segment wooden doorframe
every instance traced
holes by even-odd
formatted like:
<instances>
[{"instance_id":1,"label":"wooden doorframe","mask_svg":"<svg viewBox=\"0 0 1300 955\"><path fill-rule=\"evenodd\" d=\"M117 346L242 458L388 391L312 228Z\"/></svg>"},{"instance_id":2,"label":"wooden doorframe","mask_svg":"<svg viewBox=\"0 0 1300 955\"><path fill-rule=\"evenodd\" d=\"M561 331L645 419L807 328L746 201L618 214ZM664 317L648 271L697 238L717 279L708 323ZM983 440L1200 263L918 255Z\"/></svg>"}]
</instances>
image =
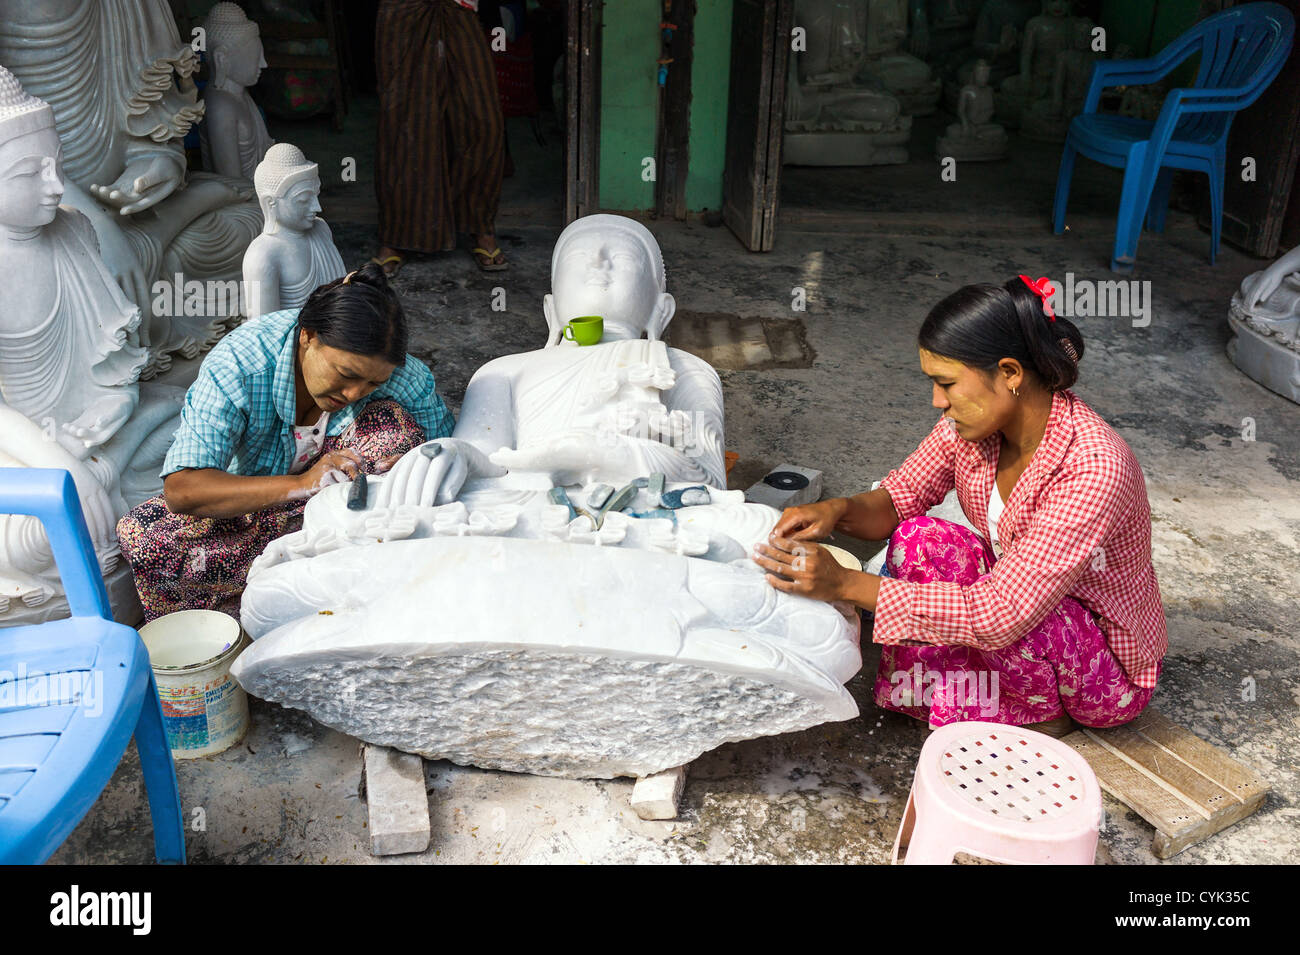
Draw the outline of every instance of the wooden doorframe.
<instances>
[{"instance_id":1,"label":"wooden doorframe","mask_svg":"<svg viewBox=\"0 0 1300 955\"><path fill-rule=\"evenodd\" d=\"M786 90L795 0L734 0L726 149L723 183L723 220L750 251L770 251L774 244L778 209Z\"/></svg>"},{"instance_id":2,"label":"wooden doorframe","mask_svg":"<svg viewBox=\"0 0 1300 955\"><path fill-rule=\"evenodd\" d=\"M693 28L697 5L696 0L678 0L665 20L674 26L672 40L665 51L672 59L659 100L658 129L655 188L655 207L658 218L687 219L686 185L688 175L689 155L691 86L694 38Z\"/></svg>"},{"instance_id":3,"label":"wooden doorframe","mask_svg":"<svg viewBox=\"0 0 1300 955\"><path fill-rule=\"evenodd\" d=\"M600 65L600 47L603 0L569 0L567 7L566 41L564 217L566 225L575 219L595 212L599 209Z\"/></svg>"}]
</instances>

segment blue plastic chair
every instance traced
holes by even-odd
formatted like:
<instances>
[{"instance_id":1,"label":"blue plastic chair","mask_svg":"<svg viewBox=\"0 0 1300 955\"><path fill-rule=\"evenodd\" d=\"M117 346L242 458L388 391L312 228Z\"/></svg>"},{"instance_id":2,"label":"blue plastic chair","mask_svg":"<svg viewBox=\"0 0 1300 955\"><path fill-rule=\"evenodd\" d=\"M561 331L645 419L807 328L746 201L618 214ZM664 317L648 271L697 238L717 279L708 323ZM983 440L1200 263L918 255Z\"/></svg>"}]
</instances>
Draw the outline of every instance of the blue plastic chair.
<instances>
[{"instance_id":1,"label":"blue plastic chair","mask_svg":"<svg viewBox=\"0 0 1300 955\"><path fill-rule=\"evenodd\" d=\"M1226 142L1234 113L1251 105L1275 78L1292 48L1295 18L1278 3L1262 2L1235 7L1207 18L1170 43L1155 58L1096 62L1082 112L1070 123L1059 172L1053 213L1055 233L1062 234L1076 153L1125 171L1111 269L1124 274L1133 270L1143 219L1154 232L1163 232L1174 168L1205 172L1209 178L1212 205L1210 263L1214 263L1219 246L1223 201ZM1170 90L1155 122L1096 112L1104 87L1155 83L1199 51L1201 58L1194 86Z\"/></svg>"},{"instance_id":2,"label":"blue plastic chair","mask_svg":"<svg viewBox=\"0 0 1300 955\"><path fill-rule=\"evenodd\" d=\"M157 861L184 864L185 852L180 797L147 650L135 629L112 621L107 596L72 477L65 469L0 468L0 513L32 515L42 521L67 594L71 618L0 630L0 864L45 862L80 822L107 784L134 733L153 819Z\"/></svg>"}]
</instances>

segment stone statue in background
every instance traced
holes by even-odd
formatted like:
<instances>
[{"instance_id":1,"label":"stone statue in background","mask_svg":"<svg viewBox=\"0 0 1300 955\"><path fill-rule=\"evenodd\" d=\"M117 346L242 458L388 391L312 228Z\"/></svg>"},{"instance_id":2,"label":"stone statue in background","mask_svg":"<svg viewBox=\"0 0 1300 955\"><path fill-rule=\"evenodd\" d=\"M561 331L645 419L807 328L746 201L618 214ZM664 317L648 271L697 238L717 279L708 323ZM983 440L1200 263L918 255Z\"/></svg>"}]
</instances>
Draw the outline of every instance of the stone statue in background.
<instances>
[{"instance_id":1,"label":"stone statue in background","mask_svg":"<svg viewBox=\"0 0 1300 955\"><path fill-rule=\"evenodd\" d=\"M245 307L249 318L281 309L300 307L316 288L346 274L346 269L325 221L318 216L320 209L318 198L321 186L317 165L308 161L299 148L286 142L272 146L256 170L254 180L265 223L262 233L248 246L243 265Z\"/></svg>"},{"instance_id":2,"label":"stone statue in background","mask_svg":"<svg viewBox=\"0 0 1300 955\"><path fill-rule=\"evenodd\" d=\"M1267 268L1249 275L1232 298L1229 313L1229 323L1235 337L1228 343L1228 354L1236 365L1253 379L1294 402L1300 403L1300 246L1283 255Z\"/></svg>"},{"instance_id":3,"label":"stone statue in background","mask_svg":"<svg viewBox=\"0 0 1300 955\"><path fill-rule=\"evenodd\" d=\"M979 11L969 47L963 51L962 62L945 84L945 96L947 104L955 113L957 101L961 88L970 83L976 60L983 59L989 66L990 85L996 90L1009 77L1018 73L1021 38L1028 21L1042 9L1039 0L985 0Z\"/></svg>"},{"instance_id":4,"label":"stone statue in background","mask_svg":"<svg viewBox=\"0 0 1300 955\"><path fill-rule=\"evenodd\" d=\"M721 388L716 372L702 360L664 346L659 338L675 310L658 245L644 226L615 215L580 218L563 230L552 255L552 291L543 304L551 334L545 349L489 361L469 384L454 436L414 448L386 476L369 478L366 502L354 509L347 484L326 488L307 504L302 530L273 542L251 567L240 620L256 641L235 664L240 685L260 697L307 710L316 719L371 742L487 768L577 777L643 775L681 764L722 743L851 718L858 710L843 685L861 667L856 613L774 590L747 554L771 532L779 512L724 489ZM565 321L590 314L604 317L605 340L583 347L560 337Z\"/></svg>"},{"instance_id":5,"label":"stone statue in background","mask_svg":"<svg viewBox=\"0 0 1300 955\"><path fill-rule=\"evenodd\" d=\"M981 60L974 66L971 82L962 89L958 101L958 123L949 126L946 133L937 140L936 154L939 159L952 157L960 161L983 161L1004 158L1008 147L1008 136L1000 124L991 122L995 109L993 92L989 84L989 65Z\"/></svg>"},{"instance_id":6,"label":"stone statue in background","mask_svg":"<svg viewBox=\"0 0 1300 955\"><path fill-rule=\"evenodd\" d=\"M906 145L911 133L911 116L904 116L898 99L877 85L868 85L856 78L864 63L865 41L860 29L865 23L865 7L853 0L798 0L795 9L795 25L806 30L806 50L791 53L788 81L783 162L793 165L869 165L907 162L908 156Z\"/></svg>"},{"instance_id":7,"label":"stone statue in background","mask_svg":"<svg viewBox=\"0 0 1300 955\"><path fill-rule=\"evenodd\" d=\"M997 97L997 112L1000 120L1011 125L1020 125L1023 115L1035 101L1044 99L1050 102L1058 68L1057 61L1060 54L1072 47L1072 21L1070 0L1043 0L1042 13L1030 19L1026 26L1020 52L1019 72L1003 81Z\"/></svg>"},{"instance_id":8,"label":"stone statue in background","mask_svg":"<svg viewBox=\"0 0 1300 955\"><path fill-rule=\"evenodd\" d=\"M1072 118L1081 110L1086 96L1095 58L1091 50L1092 22L1084 18L1075 18L1069 26L1070 48L1058 53L1049 96L1037 98L1028 105L1022 115L1022 131L1026 137L1049 142L1064 142Z\"/></svg>"},{"instance_id":9,"label":"stone statue in background","mask_svg":"<svg viewBox=\"0 0 1300 955\"><path fill-rule=\"evenodd\" d=\"M101 260L91 224L83 214L59 204L65 192L60 166L62 151L51 107L24 91L12 74L0 67L0 270L12 277L0 315L0 466L65 468L73 474L101 570L108 575L114 606L134 600L134 588L127 568L117 571L116 521L128 508L160 491L159 469L177 423L183 389L156 387L141 393L137 380L147 356L137 344L140 310L127 300ZM0 627L66 615L59 575L39 520L0 514Z\"/></svg>"},{"instance_id":10,"label":"stone statue in background","mask_svg":"<svg viewBox=\"0 0 1300 955\"><path fill-rule=\"evenodd\" d=\"M881 84L883 88L898 99L903 113L910 115L926 115L935 111L940 94L940 81L924 61L904 51L909 32L909 0L867 0L867 17L865 27L865 62L862 73Z\"/></svg>"},{"instance_id":11,"label":"stone statue in background","mask_svg":"<svg viewBox=\"0 0 1300 955\"><path fill-rule=\"evenodd\" d=\"M172 352L191 358L218 340L228 322L241 316L238 290L243 252L262 226L250 183L202 173L187 176L181 139L204 112L192 79L198 63L194 49L180 40L167 0L0 0L0 60L30 92L51 105L64 152L65 201L91 219L104 261L129 300L143 311L138 343L149 351L142 377L151 377L170 366ZM191 282L182 310L173 306L182 296L171 289Z\"/></svg>"},{"instance_id":12,"label":"stone statue in background","mask_svg":"<svg viewBox=\"0 0 1300 955\"><path fill-rule=\"evenodd\" d=\"M258 165L273 142L260 112L247 90L256 84L266 63L257 24L249 20L237 4L223 0L210 9L204 24L211 79L204 91L205 117L200 129L205 168L227 177L251 180Z\"/></svg>"}]
</instances>

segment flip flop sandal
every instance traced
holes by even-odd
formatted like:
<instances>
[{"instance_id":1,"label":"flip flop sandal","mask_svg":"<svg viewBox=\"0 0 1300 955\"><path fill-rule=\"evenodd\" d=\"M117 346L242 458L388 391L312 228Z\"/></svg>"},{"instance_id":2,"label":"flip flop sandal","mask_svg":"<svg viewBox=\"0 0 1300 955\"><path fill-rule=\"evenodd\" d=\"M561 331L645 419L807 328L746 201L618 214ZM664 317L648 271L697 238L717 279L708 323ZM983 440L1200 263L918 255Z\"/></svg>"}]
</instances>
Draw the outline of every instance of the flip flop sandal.
<instances>
[{"instance_id":1,"label":"flip flop sandal","mask_svg":"<svg viewBox=\"0 0 1300 955\"><path fill-rule=\"evenodd\" d=\"M393 255L381 259L373 256L368 262L379 265L387 278L394 278L405 262L401 256ZM390 269L389 263L394 263Z\"/></svg>"},{"instance_id":2,"label":"flip flop sandal","mask_svg":"<svg viewBox=\"0 0 1300 955\"><path fill-rule=\"evenodd\" d=\"M499 247L491 251L478 247L471 249L471 254L480 270L485 271L498 271L505 270L508 266L508 262L503 261L498 263L494 262L495 258L503 253Z\"/></svg>"}]
</instances>

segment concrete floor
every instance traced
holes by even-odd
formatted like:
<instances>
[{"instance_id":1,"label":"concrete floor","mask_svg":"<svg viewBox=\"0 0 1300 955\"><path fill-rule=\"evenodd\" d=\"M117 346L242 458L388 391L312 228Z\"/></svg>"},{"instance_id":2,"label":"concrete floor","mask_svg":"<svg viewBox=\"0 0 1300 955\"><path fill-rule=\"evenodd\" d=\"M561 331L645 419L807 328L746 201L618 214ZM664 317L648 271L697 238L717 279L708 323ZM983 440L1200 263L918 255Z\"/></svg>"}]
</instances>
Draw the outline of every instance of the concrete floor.
<instances>
[{"instance_id":1,"label":"concrete floor","mask_svg":"<svg viewBox=\"0 0 1300 955\"><path fill-rule=\"evenodd\" d=\"M750 255L729 232L698 223L651 223L663 246L671 289L682 309L804 321L816 358L811 368L722 373L728 415L727 447L741 455L732 483L742 488L784 460L824 469L828 497L862 491L912 450L934 421L927 380L920 374L913 337L927 309L964 282L1003 280L1020 272L1105 280L1118 198L1118 176L1088 163L1079 171L1068 235L1055 237L1047 223L1059 151L1029 144L1009 162L961 166L957 182L944 183L928 154L934 130L919 123L912 164L859 170L788 170L776 250ZM1143 238L1135 279L1151 281L1155 312L1146 329L1121 318L1078 318L1088 346L1077 391L1127 438L1144 467L1152 510L1155 556L1172 642L1154 707L1258 769L1274 786L1261 812L1177 856L1171 863L1289 862L1300 856L1300 775L1292 742L1300 727L1300 640L1295 629L1300 525L1300 409L1239 374L1225 356L1227 303L1238 282L1262 264L1224 246L1216 266L1207 264L1208 237L1186 212L1171 212L1167 234ZM253 700L253 728L245 743L220 756L177 764L192 862L887 862L926 727L873 706L868 688L879 654L868 644L863 671L849 684L862 711L856 720L719 748L692 764L678 821L647 824L628 811L629 781L568 781L426 763L434 839L425 854L377 861L368 854L365 805L358 799L358 744L299 713ZM541 346L550 249L559 230L558 133L551 128L549 155L525 147L527 127L513 126L520 177L507 182L498 231L512 266L507 273L479 274L463 252L412 260L396 282L417 327L411 350L431 362L443 391L456 407L472 371L492 356ZM56 862L148 862L152 832L133 749L92 811L55 857ZM374 252L374 209L362 161L360 183L328 186L323 204L346 260L357 264ZM1151 828L1108 796L1099 862L1151 864ZM275 130L332 169L344 153L323 127L302 125ZM367 142L363 112L354 112L348 135ZM807 312L789 309L795 285L807 290ZM496 285L507 290L507 311L489 310ZM1256 698L1242 701L1244 679L1254 679ZM1245 418L1255 421L1255 441L1242 438ZM875 545L851 544L862 557Z\"/></svg>"}]
</instances>

